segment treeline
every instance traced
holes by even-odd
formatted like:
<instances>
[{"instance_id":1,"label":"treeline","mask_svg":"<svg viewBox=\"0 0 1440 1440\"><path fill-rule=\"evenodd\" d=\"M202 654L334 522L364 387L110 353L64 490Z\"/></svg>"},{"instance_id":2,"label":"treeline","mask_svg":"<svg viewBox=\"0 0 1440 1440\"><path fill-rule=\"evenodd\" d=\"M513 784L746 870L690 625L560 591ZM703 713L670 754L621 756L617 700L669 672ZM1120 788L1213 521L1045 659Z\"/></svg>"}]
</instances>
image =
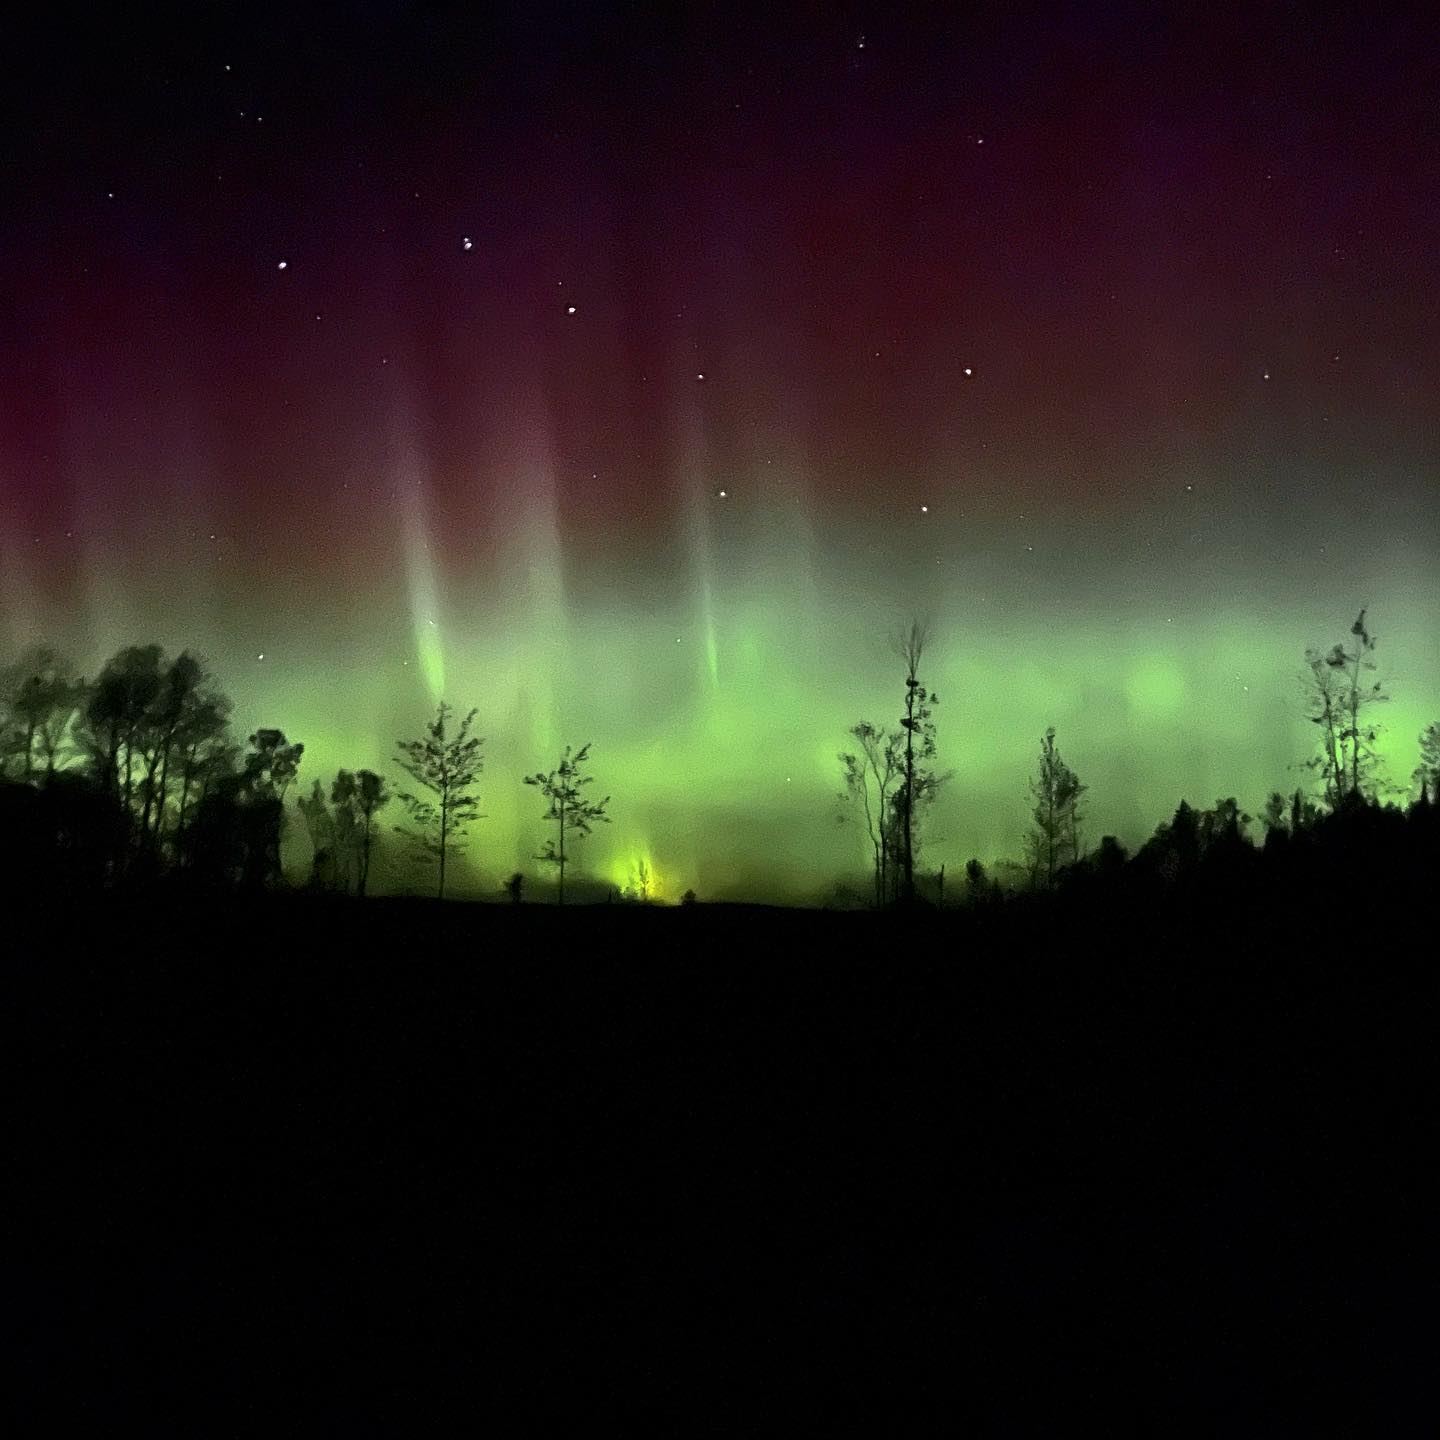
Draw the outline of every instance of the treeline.
<instances>
[{"instance_id":1,"label":"treeline","mask_svg":"<svg viewBox=\"0 0 1440 1440\"><path fill-rule=\"evenodd\" d=\"M1389 699L1376 675L1376 643L1363 609L1350 628L1349 639L1322 650L1307 650L1299 679L1304 714L1316 728L1316 751L1302 763L1319 784L1313 797L1302 788L1271 793L1260 816L1263 850L1273 858L1296 841L1299 855L1318 837L1368 833L1362 812L1387 810L1392 820L1405 813L1393 800L1408 802L1419 831L1427 832L1433 804L1440 804L1440 722L1432 723L1419 737L1421 763L1403 790L1383 777L1377 746L1383 730L1374 712ZM1104 835L1093 850L1085 844L1082 802L1089 789L1061 756L1053 726L1044 733L1029 790L1031 826L1022 838L1022 859L998 863L992 872L976 857L964 867L962 895L972 905L1019 893L1047 892L1122 873L1165 881L1218 862L1231 871L1258 852L1250 828L1255 822L1232 797L1218 799L1210 810L1197 810L1184 802L1132 859L1115 836ZM920 678L929 636L918 622L898 637L893 647L902 667L903 712L893 730L863 719L848 730L856 749L840 752L842 819L859 818L872 860L872 904L947 903L945 866L923 873L919 865L927 816L953 774L937 770L936 696ZM855 900L842 885L835 896L840 903ZM1382 832L1392 840L1400 833L1392 827Z\"/></svg>"},{"instance_id":2,"label":"treeline","mask_svg":"<svg viewBox=\"0 0 1440 1440\"><path fill-rule=\"evenodd\" d=\"M158 644L123 648L91 680L51 647L33 647L0 672L0 883L85 889L143 884L171 878L204 887L261 890L285 883L281 855L291 792L298 789L305 747L276 727L256 730L242 747L230 734L231 705L202 660L187 651L170 658ZM316 778L294 803L311 845L310 887L365 896L387 808L398 801L406 821L389 828L402 840L405 858L434 868L442 899L450 870L480 812L476 790L483 770L483 739L472 733L477 711L458 719L443 701L420 738L397 741L393 764L406 783L394 794L383 776L369 769L341 770L327 784ZM567 747L554 768L522 777L544 797L542 816L552 836L537 859L557 869L561 902L576 843L608 817L609 798L590 799L589 746ZM518 901L524 877L515 875L504 889Z\"/></svg>"},{"instance_id":3,"label":"treeline","mask_svg":"<svg viewBox=\"0 0 1440 1440\"><path fill-rule=\"evenodd\" d=\"M404 858L432 867L440 898L479 812L484 740L474 733L475 709L460 717L443 701L420 737L395 742L395 791L385 776L361 767L301 786L304 746L277 728L257 729L242 746L230 733L231 705L200 658L150 645L122 649L89 679L48 646L32 648L0 672L0 883L85 890L175 880L202 887L259 891L286 883L281 856L290 803L310 842L309 887L364 897L383 835L398 837ZM1440 722L1420 736L1421 762L1402 810L1380 771L1374 710L1388 698L1374 675L1376 642L1361 611L1347 641L1306 655L1301 677L1307 717L1316 728L1316 750L1306 763L1317 784L1271 795L1260 817L1260 845L1252 834L1253 819L1230 796L1201 811L1183 803L1132 858L1112 835L1086 843L1083 804L1088 788L1062 758L1053 727L1041 738L1022 859L988 868L973 858L946 891L945 868L922 870L925 822L953 774L938 769L937 696L921 676L930 644L926 627L913 623L895 642L901 669L900 715L893 729L864 719L848 731L856 748L841 753L843 817L860 821L872 867L872 891L863 898L836 891L839 902L884 906L962 901L980 906L1020 892L1051 892L1123 872L1165 883L1216 865L1234 871L1258 855L1302 854L1322 837L1358 832L1363 813L1410 819L1425 834L1440 793ZM535 860L554 869L561 904L578 843L609 816L610 797L591 798L590 745L567 746L553 767L520 777L538 792L549 837ZM627 896L649 900L651 876L642 862ZM512 901L521 900L525 876L516 872L501 889Z\"/></svg>"}]
</instances>

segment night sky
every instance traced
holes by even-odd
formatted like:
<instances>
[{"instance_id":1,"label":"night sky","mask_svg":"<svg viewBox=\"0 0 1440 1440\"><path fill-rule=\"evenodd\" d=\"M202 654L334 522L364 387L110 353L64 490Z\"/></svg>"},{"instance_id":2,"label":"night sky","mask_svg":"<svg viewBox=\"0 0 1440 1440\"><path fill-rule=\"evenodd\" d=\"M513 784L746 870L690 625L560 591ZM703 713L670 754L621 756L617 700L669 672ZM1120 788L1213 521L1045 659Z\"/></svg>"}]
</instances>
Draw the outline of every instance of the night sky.
<instances>
[{"instance_id":1,"label":"night sky","mask_svg":"<svg viewBox=\"0 0 1440 1440\"><path fill-rule=\"evenodd\" d=\"M1086 833L1140 841L1182 796L1203 805L1299 785L1311 741L1296 681L1306 646L1334 643L1366 604L1391 695L1385 751L1393 781L1408 780L1420 727L1440 714L1440 61L1440 31L1425 9L1277 5L852 7L324 6L250 4L57 10L7 37L0 262L0 653L48 638L92 671L118 645L152 641L205 654L236 703L236 732L273 724L307 745L302 782L382 761L444 698L478 711L488 759L471 886L489 892L540 843L540 805L519 779L587 739L614 818L581 851L586 868L620 882L643 855L664 893L817 895L848 869L864 884L863 837L835 819L847 725L898 720L903 686L886 639L913 614L930 616L941 764L955 775L926 833L925 867L1020 853L1027 783L1046 725L1090 790Z\"/></svg>"}]
</instances>

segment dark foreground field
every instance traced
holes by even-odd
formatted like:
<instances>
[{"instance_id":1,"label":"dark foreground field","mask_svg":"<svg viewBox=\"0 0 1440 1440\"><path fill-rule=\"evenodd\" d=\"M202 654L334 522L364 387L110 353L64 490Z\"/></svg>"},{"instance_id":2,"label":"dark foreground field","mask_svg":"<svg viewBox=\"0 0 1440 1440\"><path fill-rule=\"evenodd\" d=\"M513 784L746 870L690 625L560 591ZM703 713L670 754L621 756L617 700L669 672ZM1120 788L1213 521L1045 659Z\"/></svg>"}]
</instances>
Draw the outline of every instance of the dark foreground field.
<instances>
[{"instance_id":1,"label":"dark foreground field","mask_svg":"<svg viewBox=\"0 0 1440 1440\"><path fill-rule=\"evenodd\" d=\"M1433 1434L1434 1286L1432 964L1401 924L1412 896L1281 912L1102 907L923 919L709 908L572 910L276 900L49 907L35 928L11 928L4 969L19 1066L6 1182L12 1213L5 1306L26 1434L78 1417L95 1434L141 1417L152 1434L653 1433L936 1433Z\"/></svg>"}]
</instances>

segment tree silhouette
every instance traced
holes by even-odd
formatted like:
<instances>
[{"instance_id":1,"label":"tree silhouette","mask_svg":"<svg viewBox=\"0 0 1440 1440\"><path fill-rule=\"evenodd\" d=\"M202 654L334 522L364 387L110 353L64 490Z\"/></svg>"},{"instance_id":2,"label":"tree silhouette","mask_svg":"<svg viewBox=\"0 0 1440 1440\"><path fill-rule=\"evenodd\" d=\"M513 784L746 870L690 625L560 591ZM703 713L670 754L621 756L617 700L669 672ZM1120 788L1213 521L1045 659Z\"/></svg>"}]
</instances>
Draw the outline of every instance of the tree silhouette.
<instances>
[{"instance_id":1,"label":"tree silhouette","mask_svg":"<svg viewBox=\"0 0 1440 1440\"><path fill-rule=\"evenodd\" d=\"M84 702L73 732L93 779L119 804L123 822L113 863L122 868L126 854L153 870L161 866L165 844L174 855L182 852L181 833L189 821L198 786L202 792L213 772L227 768L232 756L227 737L229 701L217 691L203 662L187 651L167 662L161 646L126 647L107 661L95 683L83 689Z\"/></svg>"},{"instance_id":2,"label":"tree silhouette","mask_svg":"<svg viewBox=\"0 0 1440 1440\"><path fill-rule=\"evenodd\" d=\"M282 730L262 729L248 737L249 748L235 790L244 845L243 880L248 885L259 887L282 879L281 848L284 826L284 800L289 788L296 779L304 748L303 744L289 742Z\"/></svg>"},{"instance_id":3,"label":"tree silhouette","mask_svg":"<svg viewBox=\"0 0 1440 1440\"><path fill-rule=\"evenodd\" d=\"M177 788L173 834L176 849L182 851L188 827L197 805L202 803L215 785L234 772L238 758L237 748L230 741L228 727L230 701L216 690L208 689L196 694L185 715L175 729L169 767Z\"/></svg>"},{"instance_id":4,"label":"tree silhouette","mask_svg":"<svg viewBox=\"0 0 1440 1440\"><path fill-rule=\"evenodd\" d=\"M1430 723L1419 737L1420 763L1412 777L1419 786L1421 793L1433 801L1440 800L1440 721Z\"/></svg>"},{"instance_id":5,"label":"tree silhouette","mask_svg":"<svg viewBox=\"0 0 1440 1440\"><path fill-rule=\"evenodd\" d=\"M647 904L650 898L652 878L648 861L642 857L636 861L631 870L629 881L625 891L626 897Z\"/></svg>"},{"instance_id":6,"label":"tree silhouette","mask_svg":"<svg viewBox=\"0 0 1440 1440\"><path fill-rule=\"evenodd\" d=\"M399 753L394 762L434 799L403 790L398 797L410 816L411 826L394 828L410 842L417 857L438 862L437 898L444 899L448 859L464 849L468 827L479 816L477 799L472 793L483 770L483 738L469 734L478 710L471 709L451 735L449 722L454 710L442 700L422 739L396 742Z\"/></svg>"},{"instance_id":7,"label":"tree silhouette","mask_svg":"<svg viewBox=\"0 0 1440 1440\"><path fill-rule=\"evenodd\" d=\"M1056 730L1050 726L1043 736L1039 772L1030 785L1034 805L1032 811L1034 827L1028 844L1037 879L1043 877L1046 888L1053 888L1058 868L1064 863L1075 864L1079 858L1079 799L1087 789L1060 756L1055 742Z\"/></svg>"},{"instance_id":8,"label":"tree silhouette","mask_svg":"<svg viewBox=\"0 0 1440 1440\"><path fill-rule=\"evenodd\" d=\"M847 732L858 742L858 753L842 752L838 757L843 769L845 788L844 797L860 805L873 854L875 901L876 906L884 905L894 858L892 846L891 804L894 788L901 778L903 764L903 732L898 731L885 734L871 722L862 720Z\"/></svg>"},{"instance_id":9,"label":"tree silhouette","mask_svg":"<svg viewBox=\"0 0 1440 1440\"><path fill-rule=\"evenodd\" d=\"M24 652L14 663L0 671L0 777L13 766L23 780L37 774L54 775L57 761L86 688L67 660L50 646L35 646Z\"/></svg>"},{"instance_id":10,"label":"tree silhouette","mask_svg":"<svg viewBox=\"0 0 1440 1440\"><path fill-rule=\"evenodd\" d=\"M1312 649L1306 652L1307 672L1302 676L1307 702L1307 718L1319 728L1319 753L1307 763L1320 773L1326 801L1332 810L1366 797L1372 790L1378 759L1375 746L1381 727L1365 720L1365 711L1388 700L1379 681L1371 683L1367 678L1377 667L1371 658L1377 643L1366 627L1366 611L1362 609L1350 631L1355 643L1348 650L1342 642L1323 652Z\"/></svg>"},{"instance_id":11,"label":"tree silhouette","mask_svg":"<svg viewBox=\"0 0 1440 1440\"><path fill-rule=\"evenodd\" d=\"M344 882L347 888L352 865L355 873L356 894L362 899L366 895L373 849L375 816L392 798L381 776L367 769L352 772L343 769L338 772L331 791L331 803L334 810L337 849L340 855Z\"/></svg>"},{"instance_id":12,"label":"tree silhouette","mask_svg":"<svg viewBox=\"0 0 1440 1440\"><path fill-rule=\"evenodd\" d=\"M217 738L224 736L230 703L215 690L204 662L186 651L161 668L159 688L143 716L138 734L140 760L143 770L140 786L141 804L139 827L141 839L157 861L168 827L182 825L186 806L185 781L191 772L186 759L204 748L212 749ZM177 798L173 816L170 807L173 786L178 783L182 792Z\"/></svg>"},{"instance_id":13,"label":"tree silhouette","mask_svg":"<svg viewBox=\"0 0 1440 1440\"><path fill-rule=\"evenodd\" d=\"M525 776L524 783L538 788L549 802L544 818L556 824L556 839L547 841L545 848L536 858L557 866L559 879L558 894L559 904L564 905L566 867L570 860L568 841L590 835L593 822L609 822L610 817L605 813L610 797L594 802L587 802L582 793L584 787L593 783L593 777L583 774L582 767L588 758L589 743L574 752L568 745L555 771Z\"/></svg>"},{"instance_id":14,"label":"tree silhouette","mask_svg":"<svg viewBox=\"0 0 1440 1440\"><path fill-rule=\"evenodd\" d=\"M338 840L339 823L328 807L321 782L316 778L309 796L297 799L297 807L305 823L312 849L311 887L318 889L329 889L335 885L338 871Z\"/></svg>"},{"instance_id":15,"label":"tree silhouette","mask_svg":"<svg viewBox=\"0 0 1440 1440\"><path fill-rule=\"evenodd\" d=\"M898 826L901 873L901 897L906 904L914 902L914 863L917 850L917 822L924 808L935 796L945 777L937 777L927 764L936 755L936 735L932 715L939 698L919 681L919 671L929 637L928 625L916 620L895 641L895 649L905 666L905 710L900 722L904 740L900 785L892 802Z\"/></svg>"},{"instance_id":16,"label":"tree silhouette","mask_svg":"<svg viewBox=\"0 0 1440 1440\"><path fill-rule=\"evenodd\" d=\"M80 738L99 784L122 803L128 820L131 814L140 741L148 710L161 692L163 651L157 644L141 647L126 647L108 660L88 693L82 719Z\"/></svg>"}]
</instances>

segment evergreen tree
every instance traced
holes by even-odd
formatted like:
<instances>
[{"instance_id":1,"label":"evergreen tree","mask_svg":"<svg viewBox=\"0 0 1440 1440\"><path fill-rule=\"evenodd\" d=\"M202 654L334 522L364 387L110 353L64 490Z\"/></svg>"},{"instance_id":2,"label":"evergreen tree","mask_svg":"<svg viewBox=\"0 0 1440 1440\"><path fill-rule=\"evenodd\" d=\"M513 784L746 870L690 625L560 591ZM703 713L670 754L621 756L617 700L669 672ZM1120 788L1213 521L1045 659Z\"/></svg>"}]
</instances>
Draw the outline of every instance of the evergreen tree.
<instances>
[{"instance_id":1,"label":"evergreen tree","mask_svg":"<svg viewBox=\"0 0 1440 1440\"><path fill-rule=\"evenodd\" d=\"M1080 821L1079 800L1087 789L1060 756L1055 742L1056 730L1050 726L1043 737L1038 775L1031 781L1033 830L1029 838L1028 853L1031 862L1032 882L1053 888L1058 870L1064 864L1076 864L1080 853L1079 830Z\"/></svg>"}]
</instances>

